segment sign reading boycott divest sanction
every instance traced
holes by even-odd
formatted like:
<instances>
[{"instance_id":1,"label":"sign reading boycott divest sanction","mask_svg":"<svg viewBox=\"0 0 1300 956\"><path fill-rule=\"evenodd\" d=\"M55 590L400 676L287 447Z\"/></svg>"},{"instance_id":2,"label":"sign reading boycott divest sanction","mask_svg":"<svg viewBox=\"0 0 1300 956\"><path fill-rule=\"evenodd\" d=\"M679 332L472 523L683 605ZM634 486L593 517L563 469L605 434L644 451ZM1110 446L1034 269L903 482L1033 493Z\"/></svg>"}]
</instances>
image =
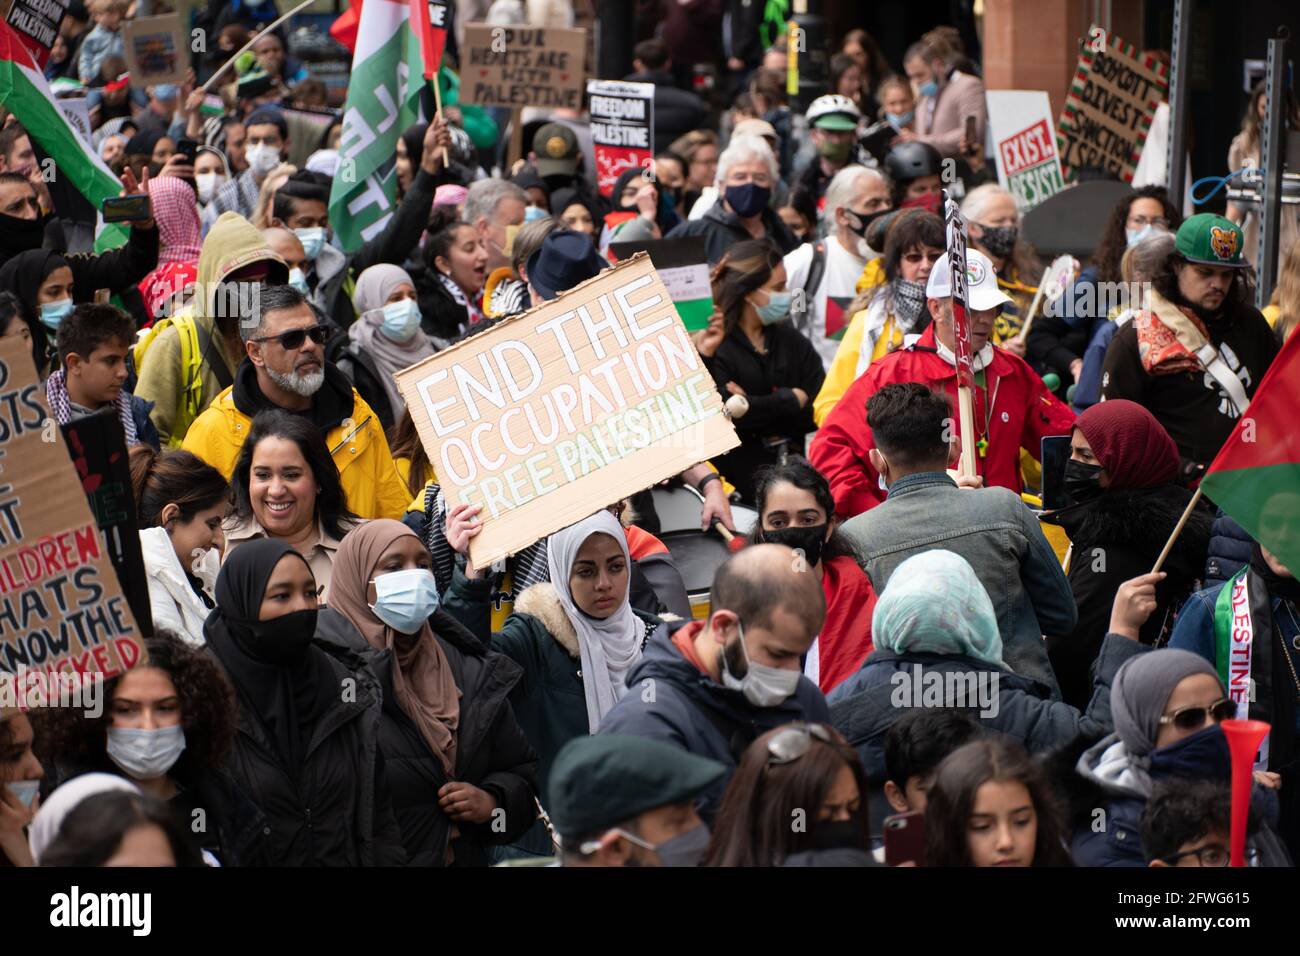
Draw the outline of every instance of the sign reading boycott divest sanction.
<instances>
[{"instance_id":1,"label":"sign reading boycott divest sanction","mask_svg":"<svg viewBox=\"0 0 1300 956\"><path fill-rule=\"evenodd\" d=\"M586 30L493 26L470 22L465 27L465 59L461 72L461 101L487 107L520 107L531 106L581 109L585 74Z\"/></svg>"},{"instance_id":2,"label":"sign reading boycott divest sanction","mask_svg":"<svg viewBox=\"0 0 1300 956\"><path fill-rule=\"evenodd\" d=\"M0 339L0 681L29 672L65 673L106 680L139 664L145 657L142 640L61 433L50 414L30 356L29 346L16 337Z\"/></svg>"},{"instance_id":3,"label":"sign reading boycott divest sanction","mask_svg":"<svg viewBox=\"0 0 1300 956\"><path fill-rule=\"evenodd\" d=\"M1167 67L1151 56L1141 56L1134 46L1094 25L1084 40L1073 81L1057 127L1062 166L1068 179L1072 180L1077 169L1084 166L1096 166L1116 174L1125 182L1131 182L1156 109L1167 93L1168 83Z\"/></svg>"},{"instance_id":4,"label":"sign reading boycott divest sanction","mask_svg":"<svg viewBox=\"0 0 1300 956\"><path fill-rule=\"evenodd\" d=\"M668 292L643 253L548 302L437 354L395 376L451 508L462 502L482 506L483 531L471 542L471 559L481 568L646 487L740 444L710 375L678 317Z\"/></svg>"}]
</instances>

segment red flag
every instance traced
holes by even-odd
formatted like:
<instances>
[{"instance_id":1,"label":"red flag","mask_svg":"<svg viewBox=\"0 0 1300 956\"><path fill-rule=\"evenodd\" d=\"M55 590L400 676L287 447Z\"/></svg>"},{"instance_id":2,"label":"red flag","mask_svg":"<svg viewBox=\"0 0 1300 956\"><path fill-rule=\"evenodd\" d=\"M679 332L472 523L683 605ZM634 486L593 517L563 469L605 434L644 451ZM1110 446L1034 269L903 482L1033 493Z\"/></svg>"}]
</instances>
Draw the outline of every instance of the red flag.
<instances>
[{"instance_id":1,"label":"red flag","mask_svg":"<svg viewBox=\"0 0 1300 956\"><path fill-rule=\"evenodd\" d=\"M424 62L424 79L432 79L438 74L445 45L447 32L450 21L450 12L447 0L409 0L412 28L417 31L420 38Z\"/></svg>"},{"instance_id":2,"label":"red flag","mask_svg":"<svg viewBox=\"0 0 1300 956\"><path fill-rule=\"evenodd\" d=\"M335 21L329 29L329 33L335 40L348 49L349 53L355 54L356 45L362 4L362 0L350 0L350 6Z\"/></svg>"}]
</instances>

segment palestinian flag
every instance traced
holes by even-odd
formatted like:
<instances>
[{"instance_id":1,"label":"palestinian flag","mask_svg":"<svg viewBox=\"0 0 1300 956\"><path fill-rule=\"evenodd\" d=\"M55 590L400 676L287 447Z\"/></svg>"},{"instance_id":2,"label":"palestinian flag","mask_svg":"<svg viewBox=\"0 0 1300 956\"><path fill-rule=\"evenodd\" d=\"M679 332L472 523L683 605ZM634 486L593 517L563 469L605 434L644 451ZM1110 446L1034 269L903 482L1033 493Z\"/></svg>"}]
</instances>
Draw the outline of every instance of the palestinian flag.
<instances>
[{"instance_id":1,"label":"palestinian flag","mask_svg":"<svg viewBox=\"0 0 1300 956\"><path fill-rule=\"evenodd\" d=\"M56 175L73 186L97 211L105 198L120 195L122 185L92 147L79 136L59 105L42 73L13 29L8 24L0 23L0 104L16 115L41 151L52 160Z\"/></svg>"},{"instance_id":2,"label":"palestinian flag","mask_svg":"<svg viewBox=\"0 0 1300 956\"><path fill-rule=\"evenodd\" d=\"M1300 576L1300 433L1294 423L1300 404L1300 337L1292 333L1260 383L1254 397L1201 482L1201 490L1294 573Z\"/></svg>"},{"instance_id":3,"label":"palestinian flag","mask_svg":"<svg viewBox=\"0 0 1300 956\"><path fill-rule=\"evenodd\" d=\"M411 4L392 0L366 0L362 6L340 140L338 173L333 179L328 218L345 251L353 251L384 228L397 205L395 163L396 145L401 133L419 119L420 94L427 82L423 80L424 64L419 33L411 28Z\"/></svg>"}]
</instances>

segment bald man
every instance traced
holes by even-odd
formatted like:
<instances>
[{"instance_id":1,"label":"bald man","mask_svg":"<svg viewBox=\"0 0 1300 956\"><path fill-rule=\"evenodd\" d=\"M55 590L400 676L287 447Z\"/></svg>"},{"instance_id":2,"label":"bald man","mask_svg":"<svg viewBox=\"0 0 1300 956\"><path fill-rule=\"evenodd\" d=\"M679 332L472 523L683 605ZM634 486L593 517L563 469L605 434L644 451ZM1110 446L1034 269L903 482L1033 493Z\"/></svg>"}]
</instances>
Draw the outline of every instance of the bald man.
<instances>
[{"instance_id":1,"label":"bald man","mask_svg":"<svg viewBox=\"0 0 1300 956\"><path fill-rule=\"evenodd\" d=\"M661 628L649 641L642 658L627 677L627 693L602 722L598 732L649 737L670 742L690 752L722 762L729 771L701 795L696 809L711 824L726 786L745 747L766 731L793 721L828 722L828 704L815 684L802 675L801 661L823 625L826 604L820 583L801 557L784 545L764 544L748 547L719 567L711 589L711 611L707 620L690 622L670 636Z\"/></svg>"},{"instance_id":2,"label":"bald man","mask_svg":"<svg viewBox=\"0 0 1300 956\"><path fill-rule=\"evenodd\" d=\"M290 270L289 284L294 286L305 295L309 294L306 281L304 267L306 256L302 243L294 232L286 228L278 227L270 227L262 231L263 238L269 247L282 258Z\"/></svg>"}]
</instances>

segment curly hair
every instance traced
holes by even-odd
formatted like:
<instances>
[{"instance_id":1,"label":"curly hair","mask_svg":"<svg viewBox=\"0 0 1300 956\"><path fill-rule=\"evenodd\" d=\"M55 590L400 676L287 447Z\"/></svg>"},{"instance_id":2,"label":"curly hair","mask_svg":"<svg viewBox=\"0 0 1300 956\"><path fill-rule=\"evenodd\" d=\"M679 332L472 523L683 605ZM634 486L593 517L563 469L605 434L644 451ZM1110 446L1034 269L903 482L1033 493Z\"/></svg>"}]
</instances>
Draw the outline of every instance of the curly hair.
<instances>
[{"instance_id":1,"label":"curly hair","mask_svg":"<svg viewBox=\"0 0 1300 956\"><path fill-rule=\"evenodd\" d=\"M1181 212L1171 201L1165 188L1157 185L1147 185L1135 190L1113 208L1092 258L1092 263L1098 270L1097 282L1121 282L1121 259L1127 247L1126 225L1132 204L1139 199L1154 199L1162 204L1164 218L1168 221L1170 231L1176 232L1182 222Z\"/></svg>"},{"instance_id":2,"label":"curly hair","mask_svg":"<svg viewBox=\"0 0 1300 956\"><path fill-rule=\"evenodd\" d=\"M146 666L165 671L171 679L180 702L181 720L186 746L174 771L180 776L221 767L231 749L237 728L237 706L234 687L214 659L188 644L173 632L161 629L144 641L149 657ZM83 708L71 707L51 708L32 712L41 763L49 767L51 760L117 773L106 752L107 729L111 722L111 705L121 680L120 675L105 683L104 708L98 717L87 717Z\"/></svg>"}]
</instances>

